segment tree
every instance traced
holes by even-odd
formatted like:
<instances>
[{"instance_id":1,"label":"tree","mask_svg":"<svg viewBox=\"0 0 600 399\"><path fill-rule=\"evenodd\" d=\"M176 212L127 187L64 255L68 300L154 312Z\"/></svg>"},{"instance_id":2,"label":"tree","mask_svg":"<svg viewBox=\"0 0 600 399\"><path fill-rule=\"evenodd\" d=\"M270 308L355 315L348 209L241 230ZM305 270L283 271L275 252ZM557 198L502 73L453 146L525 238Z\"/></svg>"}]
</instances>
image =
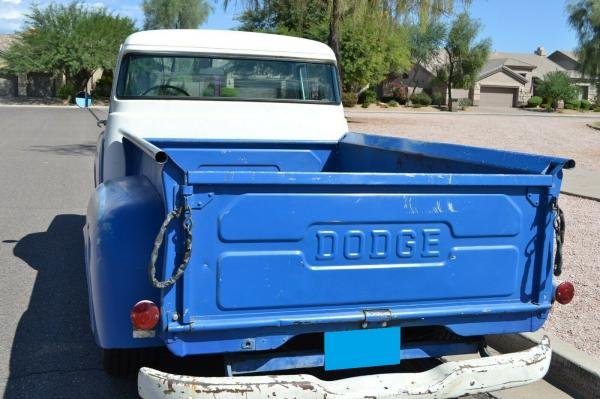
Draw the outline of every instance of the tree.
<instances>
[{"instance_id":1,"label":"tree","mask_svg":"<svg viewBox=\"0 0 600 399\"><path fill-rule=\"evenodd\" d=\"M418 15L421 26L426 26L431 17L434 18L451 13L455 4L455 0L290 0L245 0L246 9L241 18L243 30L253 30L292 34L299 36L315 39L314 35L315 31L327 33L325 37L316 39L327 43L333 50L339 65L342 81L349 82L344 76L346 72L345 67L348 63L344 61L344 47L355 48L352 43L345 45L344 40L355 38L344 33L344 29L351 29L355 32L360 29L390 30L393 24L395 30L402 30L410 16ZM355 18L361 18L370 13L379 15L380 19L371 26L358 27ZM285 18L280 18L281 14L297 17L286 20L295 22L291 26L287 25L285 30L280 29L280 24ZM407 35L401 34L403 42L391 47L407 48ZM307 26L306 21L315 19L316 14L317 29L313 26ZM466 5L470 4L471 0L463 0L459 2ZM228 7L230 0L224 0L224 8ZM321 28L326 24L325 31ZM312 33L307 37L306 32ZM374 32L365 32L370 35Z\"/></svg>"},{"instance_id":2,"label":"tree","mask_svg":"<svg viewBox=\"0 0 600 399\"><path fill-rule=\"evenodd\" d=\"M488 58L491 46L491 40L488 38L475 43L475 39L481 29L481 25L478 21L471 19L467 13L463 12L456 17L452 23L445 41L444 49L446 56L445 62L437 71L439 79L445 82L448 93L448 100L449 110L453 111L452 94L452 88L471 88L474 84L478 74Z\"/></svg>"},{"instance_id":3,"label":"tree","mask_svg":"<svg viewBox=\"0 0 600 399\"><path fill-rule=\"evenodd\" d=\"M568 3L567 8L569 15L569 23L576 30L578 37L578 46L576 51L580 65L580 69L582 73L597 82L600 80L600 0L578 0Z\"/></svg>"},{"instance_id":4,"label":"tree","mask_svg":"<svg viewBox=\"0 0 600 399\"><path fill-rule=\"evenodd\" d=\"M561 71L556 71L554 72L550 72L543 76L543 80L539 81L536 87L537 94L546 99L553 109L556 109L558 101L563 100L565 102L576 98L579 92L577 86L572 84L571 80L567 74Z\"/></svg>"},{"instance_id":5,"label":"tree","mask_svg":"<svg viewBox=\"0 0 600 399\"><path fill-rule=\"evenodd\" d=\"M408 34L406 29L387 18L383 10L375 9L368 12L344 19L341 31L341 52L342 56L340 66L343 71L342 80L343 90L347 92L362 92L371 84L379 83L391 73L408 70L410 66L410 55L408 45Z\"/></svg>"},{"instance_id":6,"label":"tree","mask_svg":"<svg viewBox=\"0 0 600 399\"><path fill-rule=\"evenodd\" d=\"M442 46L446 35L446 29L445 25L437 21L433 21L424 27L420 25L415 24L410 27L409 34L409 43L411 60L413 65L417 65L426 66L431 64L438 55L439 50ZM412 83L413 88L411 94L414 94L417 87L417 73L413 74Z\"/></svg>"},{"instance_id":7,"label":"tree","mask_svg":"<svg viewBox=\"0 0 600 399\"><path fill-rule=\"evenodd\" d=\"M144 25L144 29L196 29L200 25L205 22L212 11L212 6L205 0L144 0L142 6L145 18Z\"/></svg>"},{"instance_id":8,"label":"tree","mask_svg":"<svg viewBox=\"0 0 600 399\"><path fill-rule=\"evenodd\" d=\"M276 0L264 1L249 1L246 9L239 19L241 23L240 29L284 34L308 38L330 44L335 54L336 42L340 51L336 54L344 91L359 91L372 83L377 83L386 77L390 72L403 71L410 67L407 30L390 17L386 8L369 0L341 0L335 3L324 0ZM339 19L337 29L331 21L338 18L332 9L335 5L339 6Z\"/></svg>"},{"instance_id":9,"label":"tree","mask_svg":"<svg viewBox=\"0 0 600 399\"><path fill-rule=\"evenodd\" d=\"M114 68L119 46L127 36L135 31L134 21L129 18L111 15L105 8L93 8L78 2L74 2L65 5L52 3L43 9L34 4L26 18L24 29L16 34L16 39L6 51L0 54L6 63L5 69L12 73L18 74L37 72L64 74L67 84L71 84L74 90L82 90L97 68L110 69Z\"/></svg>"}]
</instances>

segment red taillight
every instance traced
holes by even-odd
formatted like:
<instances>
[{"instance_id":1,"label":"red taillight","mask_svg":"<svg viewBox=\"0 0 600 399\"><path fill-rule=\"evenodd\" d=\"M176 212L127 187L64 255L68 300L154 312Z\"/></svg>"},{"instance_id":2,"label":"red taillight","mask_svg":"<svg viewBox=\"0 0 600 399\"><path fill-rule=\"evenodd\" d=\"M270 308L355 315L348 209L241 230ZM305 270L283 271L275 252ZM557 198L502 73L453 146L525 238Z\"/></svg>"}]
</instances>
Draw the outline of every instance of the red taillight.
<instances>
[{"instance_id":1,"label":"red taillight","mask_svg":"<svg viewBox=\"0 0 600 399\"><path fill-rule=\"evenodd\" d=\"M158 324L160 312L159 309L152 301L146 300L142 300L135 304L132 309L130 315L131 320L134 329L139 330L151 330Z\"/></svg>"},{"instance_id":2,"label":"red taillight","mask_svg":"<svg viewBox=\"0 0 600 399\"><path fill-rule=\"evenodd\" d=\"M574 296L575 291L572 283L568 282L562 282L556 287L555 294L555 298L558 303L565 305L571 302Z\"/></svg>"}]
</instances>

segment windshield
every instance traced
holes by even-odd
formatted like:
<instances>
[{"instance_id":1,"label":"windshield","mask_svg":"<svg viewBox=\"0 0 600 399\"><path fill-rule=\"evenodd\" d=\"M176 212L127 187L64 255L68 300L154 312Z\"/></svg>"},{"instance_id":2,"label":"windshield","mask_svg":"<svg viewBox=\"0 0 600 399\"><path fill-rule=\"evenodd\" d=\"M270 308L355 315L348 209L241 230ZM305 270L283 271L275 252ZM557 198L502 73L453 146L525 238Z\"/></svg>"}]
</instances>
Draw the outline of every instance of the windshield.
<instances>
[{"instance_id":1,"label":"windshield","mask_svg":"<svg viewBox=\"0 0 600 399\"><path fill-rule=\"evenodd\" d=\"M180 56L137 54L128 54L123 60L117 86L117 98L185 99L228 100L302 102L339 104L336 69L333 64L285 60L234 58L223 56Z\"/></svg>"}]
</instances>

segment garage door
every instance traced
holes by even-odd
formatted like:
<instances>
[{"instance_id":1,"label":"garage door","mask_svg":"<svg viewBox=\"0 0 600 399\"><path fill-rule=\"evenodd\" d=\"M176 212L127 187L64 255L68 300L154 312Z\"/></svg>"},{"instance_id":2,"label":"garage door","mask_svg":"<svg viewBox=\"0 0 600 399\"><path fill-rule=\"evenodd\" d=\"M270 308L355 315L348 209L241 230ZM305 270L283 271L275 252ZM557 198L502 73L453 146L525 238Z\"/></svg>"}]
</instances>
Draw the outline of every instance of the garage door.
<instances>
[{"instance_id":1,"label":"garage door","mask_svg":"<svg viewBox=\"0 0 600 399\"><path fill-rule=\"evenodd\" d=\"M518 89L512 88L490 87L481 87L480 96L480 105L483 106L506 107L513 107L515 102L516 90Z\"/></svg>"}]
</instances>

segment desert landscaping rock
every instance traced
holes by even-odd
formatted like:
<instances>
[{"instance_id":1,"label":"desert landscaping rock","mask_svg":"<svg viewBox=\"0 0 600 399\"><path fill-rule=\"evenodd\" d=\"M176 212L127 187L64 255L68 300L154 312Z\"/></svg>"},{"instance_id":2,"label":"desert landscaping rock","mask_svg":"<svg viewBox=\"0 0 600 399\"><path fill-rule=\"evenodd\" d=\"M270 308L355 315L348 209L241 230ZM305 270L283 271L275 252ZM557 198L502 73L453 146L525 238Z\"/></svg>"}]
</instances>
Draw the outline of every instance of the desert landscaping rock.
<instances>
[{"instance_id":1,"label":"desert landscaping rock","mask_svg":"<svg viewBox=\"0 0 600 399\"><path fill-rule=\"evenodd\" d=\"M600 142L598 132L588 127L589 118L536 116L474 115L443 113L427 114L386 112L382 113L348 111L347 116L351 131L378 133L429 141L447 142L526 152L530 152L576 159L577 168L600 172Z\"/></svg>"}]
</instances>

